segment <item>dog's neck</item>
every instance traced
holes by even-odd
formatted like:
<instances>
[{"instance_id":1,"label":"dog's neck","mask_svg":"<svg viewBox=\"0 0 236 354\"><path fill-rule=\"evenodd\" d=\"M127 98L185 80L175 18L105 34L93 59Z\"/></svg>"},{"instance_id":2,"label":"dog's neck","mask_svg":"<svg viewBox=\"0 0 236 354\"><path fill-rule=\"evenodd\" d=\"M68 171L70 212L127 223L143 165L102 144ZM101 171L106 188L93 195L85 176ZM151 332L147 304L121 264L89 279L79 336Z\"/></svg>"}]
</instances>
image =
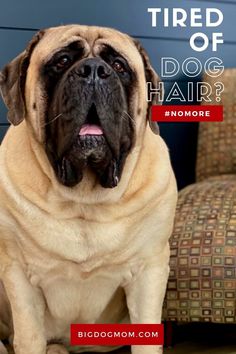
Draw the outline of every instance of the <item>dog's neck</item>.
<instances>
[{"instance_id":1,"label":"dog's neck","mask_svg":"<svg viewBox=\"0 0 236 354\"><path fill-rule=\"evenodd\" d=\"M144 179L137 175L136 170L143 170L145 175L146 165L149 157L143 158L145 151L145 146L150 139L148 130L144 135L144 147L140 144L136 145L132 152L127 158L121 179L117 187L111 189L101 187L97 180L95 175L89 170L85 171L83 179L78 185L72 188L66 187L60 184L56 178L53 170L48 159L43 145L39 143L30 130L27 123L24 120L19 126L10 128L2 147L5 151L5 158L8 175L23 196L49 213L59 211L57 216L64 217L75 217L80 215L80 207L103 206L107 208L111 207L131 198L142 186L143 189Z\"/></svg>"}]
</instances>

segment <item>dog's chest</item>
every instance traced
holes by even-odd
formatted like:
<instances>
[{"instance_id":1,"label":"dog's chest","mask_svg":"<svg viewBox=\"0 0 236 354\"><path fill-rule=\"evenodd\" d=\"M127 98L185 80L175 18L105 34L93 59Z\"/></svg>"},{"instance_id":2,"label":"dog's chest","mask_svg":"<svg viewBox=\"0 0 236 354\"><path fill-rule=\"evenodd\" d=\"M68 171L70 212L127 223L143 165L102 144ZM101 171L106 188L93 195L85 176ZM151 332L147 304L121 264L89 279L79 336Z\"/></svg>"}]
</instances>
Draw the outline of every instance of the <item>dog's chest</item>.
<instances>
[{"instance_id":1,"label":"dog's chest","mask_svg":"<svg viewBox=\"0 0 236 354\"><path fill-rule=\"evenodd\" d=\"M29 239L25 233L26 229L40 248L61 258L75 262L79 264L83 264L84 270L89 271L109 261L113 263L115 253L118 258L118 253L121 253L123 249L127 249L126 244L133 235L122 220L107 222L88 221L83 219L61 220L51 218L46 215L41 215L41 217L32 219L27 224L27 220L24 220L24 230L21 234L22 245L26 253L32 253L32 249L33 245L31 243L29 252L27 252L27 247L29 250ZM115 261L120 262L117 257Z\"/></svg>"},{"instance_id":2,"label":"dog's chest","mask_svg":"<svg viewBox=\"0 0 236 354\"><path fill-rule=\"evenodd\" d=\"M134 243L132 248L127 247L127 242L132 235L127 229L126 224L122 221L107 223L85 222L78 220L63 221L47 220L39 225L37 218L31 226L31 234L44 248L33 248L32 242L29 249L29 238L25 239L22 233L22 240L24 244L24 257L28 264L27 276L33 286L40 289L45 305L45 322L46 332L49 340L53 338L61 338L68 344L70 333L70 323L117 323L123 321L127 313L126 304L123 287L128 282L142 269L139 258L130 256L135 250Z\"/></svg>"},{"instance_id":3,"label":"dog's chest","mask_svg":"<svg viewBox=\"0 0 236 354\"><path fill-rule=\"evenodd\" d=\"M76 266L71 267L65 264L60 267L48 273L45 278L40 280L39 285L42 291L45 302L45 317L46 331L48 335L48 339L55 337L64 338L65 342L68 338L70 325L72 323L84 323L119 322L123 320L126 315L126 302L124 292L122 286L125 280L132 277L132 272L125 268L113 268L109 269L109 267L91 272L91 274L81 273L78 266L76 273Z\"/></svg>"},{"instance_id":4,"label":"dog's chest","mask_svg":"<svg viewBox=\"0 0 236 354\"><path fill-rule=\"evenodd\" d=\"M74 320L78 317L87 322L93 321L101 312L112 297L118 287L121 280L119 275L114 275L114 278L104 275L86 278L84 280L79 274L69 279L66 277L59 274L54 277L56 279L50 278L41 282L42 289L47 303L48 309L54 318L62 319L66 317L70 318Z\"/></svg>"}]
</instances>

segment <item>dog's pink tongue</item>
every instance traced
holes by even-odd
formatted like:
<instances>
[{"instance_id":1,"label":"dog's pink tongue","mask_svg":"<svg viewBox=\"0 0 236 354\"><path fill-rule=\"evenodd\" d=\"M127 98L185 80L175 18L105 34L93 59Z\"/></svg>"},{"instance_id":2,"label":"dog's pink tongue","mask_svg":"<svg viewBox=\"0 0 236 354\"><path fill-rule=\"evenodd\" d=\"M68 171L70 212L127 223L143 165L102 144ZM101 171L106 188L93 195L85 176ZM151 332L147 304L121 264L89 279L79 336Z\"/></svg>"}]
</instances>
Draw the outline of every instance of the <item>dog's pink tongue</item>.
<instances>
[{"instance_id":1,"label":"dog's pink tongue","mask_svg":"<svg viewBox=\"0 0 236 354\"><path fill-rule=\"evenodd\" d=\"M103 133L103 132L100 126L96 125L88 124L84 124L81 129L79 133L80 136L89 135L102 135Z\"/></svg>"}]
</instances>

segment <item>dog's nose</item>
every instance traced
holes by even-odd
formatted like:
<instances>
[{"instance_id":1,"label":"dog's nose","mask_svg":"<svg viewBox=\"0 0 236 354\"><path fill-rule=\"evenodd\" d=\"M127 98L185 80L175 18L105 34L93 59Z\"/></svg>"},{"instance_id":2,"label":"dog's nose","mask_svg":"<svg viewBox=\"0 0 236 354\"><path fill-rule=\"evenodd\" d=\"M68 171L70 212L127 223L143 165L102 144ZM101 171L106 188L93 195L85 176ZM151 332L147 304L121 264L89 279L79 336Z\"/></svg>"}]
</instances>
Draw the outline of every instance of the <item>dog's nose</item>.
<instances>
[{"instance_id":1,"label":"dog's nose","mask_svg":"<svg viewBox=\"0 0 236 354\"><path fill-rule=\"evenodd\" d=\"M102 79L102 80L106 79L110 76L112 72L110 67L102 59L98 58L89 58L84 61L81 64L77 69L76 71L79 76L89 81L93 80Z\"/></svg>"}]
</instances>

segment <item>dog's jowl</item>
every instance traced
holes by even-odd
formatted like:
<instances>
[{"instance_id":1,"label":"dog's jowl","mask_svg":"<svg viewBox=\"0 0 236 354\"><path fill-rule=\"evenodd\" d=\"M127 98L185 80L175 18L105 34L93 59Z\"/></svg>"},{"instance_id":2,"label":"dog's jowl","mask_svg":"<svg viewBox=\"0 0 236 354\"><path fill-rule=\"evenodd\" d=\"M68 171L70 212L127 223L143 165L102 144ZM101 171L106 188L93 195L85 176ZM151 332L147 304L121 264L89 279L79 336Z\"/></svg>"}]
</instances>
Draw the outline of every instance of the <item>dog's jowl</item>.
<instances>
[{"instance_id":1,"label":"dog's jowl","mask_svg":"<svg viewBox=\"0 0 236 354\"><path fill-rule=\"evenodd\" d=\"M69 352L80 353L85 351L102 352L114 350L111 346L70 347L70 323L130 323L151 324L160 323L164 295L168 276L169 250L168 239L172 230L177 195L175 180L171 166L167 147L161 137L153 133L153 124L150 120L150 104L146 101L147 81L155 87L159 79L141 45L127 35L108 28L69 25L40 31L21 54L5 67L0 74L0 86L3 99L8 109L8 119L12 123L0 147L0 338L12 343L16 354L64 354ZM132 354L154 354L163 352L161 347L152 345L147 346L133 345ZM0 354L7 353L1 341Z\"/></svg>"}]
</instances>

